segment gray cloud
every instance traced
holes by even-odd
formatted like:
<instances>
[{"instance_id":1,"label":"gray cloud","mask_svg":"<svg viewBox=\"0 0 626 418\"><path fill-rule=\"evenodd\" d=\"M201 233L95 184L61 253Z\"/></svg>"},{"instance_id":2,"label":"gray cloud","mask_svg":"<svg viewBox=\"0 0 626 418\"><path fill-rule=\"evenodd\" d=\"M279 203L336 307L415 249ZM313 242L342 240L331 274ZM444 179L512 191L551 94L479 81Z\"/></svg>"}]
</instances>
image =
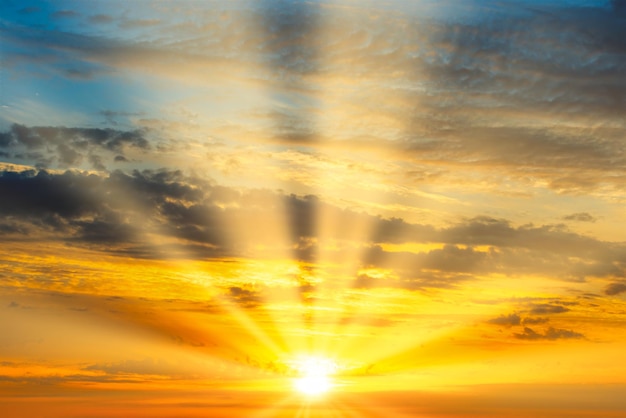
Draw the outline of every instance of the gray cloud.
<instances>
[{"instance_id":1,"label":"gray cloud","mask_svg":"<svg viewBox=\"0 0 626 418\"><path fill-rule=\"evenodd\" d=\"M543 333L534 331L534 330L528 327L525 327L523 333L517 333L513 334L515 338L526 340L546 340L569 339L581 339L586 337L582 334L571 330L561 329L550 327Z\"/></svg>"},{"instance_id":2,"label":"gray cloud","mask_svg":"<svg viewBox=\"0 0 626 418\"><path fill-rule=\"evenodd\" d=\"M615 13L620 14L625 13L626 11L626 1L624 0L611 0L611 4Z\"/></svg>"},{"instance_id":3,"label":"gray cloud","mask_svg":"<svg viewBox=\"0 0 626 418\"><path fill-rule=\"evenodd\" d=\"M496 318L491 319L486 322L492 324L498 325L511 326L521 325L522 321L521 317L517 313L513 313L506 316L502 315Z\"/></svg>"},{"instance_id":4,"label":"gray cloud","mask_svg":"<svg viewBox=\"0 0 626 418\"><path fill-rule=\"evenodd\" d=\"M17 124L13 124L10 131L2 133L0 137L0 147L12 153L12 159L26 158L37 161L39 165L48 165L55 159L59 167L70 167L78 165L89 155L88 159L94 168L104 169L103 157L91 154L103 150L113 153L121 154L128 146L146 150L151 147L145 136L145 132L139 130L131 131L121 131L110 129L88 128L42 127L28 127ZM24 155L25 150L30 152Z\"/></svg>"},{"instance_id":5,"label":"gray cloud","mask_svg":"<svg viewBox=\"0 0 626 418\"><path fill-rule=\"evenodd\" d=\"M513 313L508 315L500 315L499 317L490 319L486 321L489 324L505 326L510 327L510 326L529 325L534 325L543 324L549 322L549 318L543 317L521 317L518 313Z\"/></svg>"},{"instance_id":6,"label":"gray cloud","mask_svg":"<svg viewBox=\"0 0 626 418\"><path fill-rule=\"evenodd\" d=\"M292 258L310 263L325 262L343 264L347 260L355 266L391 269L396 275L394 280L372 279L365 275L354 278L355 287L394 287L414 290L432 287L452 287L480 275L496 273L511 276L530 274L570 280L591 277L624 277L623 262L626 250L622 245L604 242L570 232L563 227L526 225L515 227L509 221L482 217L469 219L462 223L439 229L426 225L412 224L398 218L387 219L336 207L315 196L286 195L266 190L238 190L225 187L175 171L118 171L100 176L69 172L61 174L33 170L21 172L0 172L0 194L6 198L0 203L0 213L7 217L2 229L13 237L20 234L55 233L57 239L84 245L100 245L104 249L139 257L164 257L178 255L195 258L219 257L227 255L271 257L288 249ZM417 252L384 250L385 243L412 243L442 243L443 247ZM536 315L565 312L569 309L563 304L538 303L525 306L527 312ZM158 244L146 238L154 233L177 240L175 247ZM250 252L257 245L264 245L267 249ZM362 234L364 224L371 230L370 234ZM571 263L572 256L580 259L580 263ZM326 247L332 241L333 249Z\"/></svg>"},{"instance_id":7,"label":"gray cloud","mask_svg":"<svg viewBox=\"0 0 626 418\"><path fill-rule=\"evenodd\" d=\"M568 312L570 309L564 306L560 305L551 304L545 303L534 303L529 305L529 313L534 314L554 314Z\"/></svg>"},{"instance_id":8,"label":"gray cloud","mask_svg":"<svg viewBox=\"0 0 626 418\"><path fill-rule=\"evenodd\" d=\"M616 282L609 284L605 289L605 294L608 295L617 295L626 292L626 283L622 282Z\"/></svg>"},{"instance_id":9,"label":"gray cloud","mask_svg":"<svg viewBox=\"0 0 626 418\"><path fill-rule=\"evenodd\" d=\"M59 66L58 62L95 63L108 69L120 67L156 71L163 76L199 80L221 80L242 68L253 68L271 93L270 108L253 108L250 113L264 116L273 127L269 140L332 148L345 139L362 143L372 134L376 139L367 145L432 168L442 181L464 181L466 169L489 180L495 167L501 175L494 181L478 183L494 185L511 178L524 183L536 178L557 192L570 193L614 191L623 189L626 179L621 169L626 162L622 141L621 111L626 97L626 82L623 77L626 31L618 12L622 9L621 2L614 3L613 13L604 8L576 8L552 4L524 9L511 6L495 10L473 3L471 7L485 13L472 14L472 18L447 19L432 15L432 10L407 11L400 20L395 14L381 13L375 17L362 8L346 5L349 14L335 8L289 1L265 1L255 5L250 2L222 14L199 11L207 20L206 26L179 28L190 41L183 44L168 41L168 32L162 42L120 41L68 32L16 27L6 37L18 49L43 51L55 60L46 65ZM331 129L338 140L328 141L318 127L317 115L325 108L353 109L347 120L360 120ZM326 78L358 82L358 92L345 95L321 94L315 86ZM79 66L63 69L67 76L92 76L88 70ZM153 31L156 19L134 22ZM243 30L240 22L255 22L253 30ZM381 113L390 124L375 125ZM14 56L15 62L26 59L26 53ZM39 71L43 66L30 66L27 71ZM206 72L218 71L217 77L207 77ZM411 8L400 3L394 5L402 10ZM6 61L14 61L11 52Z\"/></svg>"},{"instance_id":10,"label":"gray cloud","mask_svg":"<svg viewBox=\"0 0 626 418\"><path fill-rule=\"evenodd\" d=\"M522 321L523 326L524 325L532 325L543 324L549 322L549 318L545 317L525 317Z\"/></svg>"},{"instance_id":11,"label":"gray cloud","mask_svg":"<svg viewBox=\"0 0 626 418\"><path fill-rule=\"evenodd\" d=\"M585 212L580 212L582 213L573 213L562 218L565 220L581 222L595 222L596 220L597 219L590 214Z\"/></svg>"},{"instance_id":12,"label":"gray cloud","mask_svg":"<svg viewBox=\"0 0 626 418\"><path fill-rule=\"evenodd\" d=\"M257 291L253 289L249 289L237 286L229 287L229 295L232 300L241 305L247 308L252 308L257 307L261 305L263 301L261 294Z\"/></svg>"},{"instance_id":13,"label":"gray cloud","mask_svg":"<svg viewBox=\"0 0 626 418\"><path fill-rule=\"evenodd\" d=\"M32 6L28 6L30 7L26 7L19 10L19 13L24 14L30 14L37 13L41 11L41 9L40 7Z\"/></svg>"},{"instance_id":14,"label":"gray cloud","mask_svg":"<svg viewBox=\"0 0 626 418\"><path fill-rule=\"evenodd\" d=\"M105 24L110 23L114 21L114 19L112 16L105 14L97 14L89 17L89 21L90 23L101 24Z\"/></svg>"},{"instance_id":15,"label":"gray cloud","mask_svg":"<svg viewBox=\"0 0 626 418\"><path fill-rule=\"evenodd\" d=\"M79 16L81 15L77 12L72 10L60 10L55 12L50 15L53 19L74 18Z\"/></svg>"}]
</instances>

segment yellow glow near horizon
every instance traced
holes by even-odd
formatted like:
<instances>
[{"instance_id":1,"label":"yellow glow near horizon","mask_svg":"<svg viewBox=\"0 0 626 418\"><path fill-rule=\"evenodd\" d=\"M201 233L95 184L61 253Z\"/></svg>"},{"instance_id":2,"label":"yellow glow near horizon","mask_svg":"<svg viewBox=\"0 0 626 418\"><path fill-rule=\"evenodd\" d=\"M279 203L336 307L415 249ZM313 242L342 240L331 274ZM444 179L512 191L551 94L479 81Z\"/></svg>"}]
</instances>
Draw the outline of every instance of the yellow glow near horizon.
<instances>
[{"instance_id":1,"label":"yellow glow near horizon","mask_svg":"<svg viewBox=\"0 0 626 418\"><path fill-rule=\"evenodd\" d=\"M294 380L294 388L302 394L309 396L319 396L331 390L333 386L332 381L330 376L335 373L338 367L336 363L329 359L321 357L305 356L293 361L291 365L298 373L300 377Z\"/></svg>"}]
</instances>

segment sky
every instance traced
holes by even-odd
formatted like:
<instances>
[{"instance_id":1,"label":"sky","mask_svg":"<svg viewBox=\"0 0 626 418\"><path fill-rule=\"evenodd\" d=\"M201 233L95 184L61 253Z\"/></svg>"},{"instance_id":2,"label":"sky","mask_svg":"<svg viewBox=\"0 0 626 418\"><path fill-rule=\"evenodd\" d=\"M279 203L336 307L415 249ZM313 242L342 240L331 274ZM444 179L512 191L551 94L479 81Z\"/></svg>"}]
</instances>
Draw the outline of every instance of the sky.
<instances>
[{"instance_id":1,"label":"sky","mask_svg":"<svg viewBox=\"0 0 626 418\"><path fill-rule=\"evenodd\" d=\"M426 418L615 417L626 415L626 210L626 2L569 0L207 1L0 1L0 409L5 417L422 417ZM331 390L315 396L297 391L300 381L323 378Z\"/></svg>"}]
</instances>

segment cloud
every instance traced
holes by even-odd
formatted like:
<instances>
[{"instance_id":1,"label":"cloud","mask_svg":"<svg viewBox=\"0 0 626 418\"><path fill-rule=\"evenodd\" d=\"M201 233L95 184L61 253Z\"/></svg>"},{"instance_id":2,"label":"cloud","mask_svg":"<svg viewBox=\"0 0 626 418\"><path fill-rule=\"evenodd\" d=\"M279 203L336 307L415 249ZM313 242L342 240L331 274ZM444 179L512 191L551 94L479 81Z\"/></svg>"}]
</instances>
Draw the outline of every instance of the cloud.
<instances>
[{"instance_id":1,"label":"cloud","mask_svg":"<svg viewBox=\"0 0 626 418\"><path fill-rule=\"evenodd\" d=\"M562 218L565 220L567 220L581 222L595 222L596 218L591 215L590 214L585 212L580 212L582 213L573 213Z\"/></svg>"},{"instance_id":2,"label":"cloud","mask_svg":"<svg viewBox=\"0 0 626 418\"><path fill-rule=\"evenodd\" d=\"M586 337L583 334L570 330L554 328L552 327L548 328L544 333L534 331L534 330L528 327L524 327L523 333L516 333L512 335L516 338L526 340L546 340L569 339L582 339Z\"/></svg>"},{"instance_id":3,"label":"cloud","mask_svg":"<svg viewBox=\"0 0 626 418\"><path fill-rule=\"evenodd\" d=\"M146 28L156 26L162 23L160 19L135 19L131 20L124 20L119 23L119 27L123 29L129 29Z\"/></svg>"},{"instance_id":4,"label":"cloud","mask_svg":"<svg viewBox=\"0 0 626 418\"><path fill-rule=\"evenodd\" d=\"M86 158L94 168L104 169L103 157L92 154L97 152L122 153L129 147L145 150L150 149L150 144L143 131L121 131L112 129L88 128L42 127L28 127L18 124L13 124L10 131L4 132L0 135L0 147L12 153L14 159L21 159L24 151L28 151L28 159L38 161L39 165L49 165L54 161L58 167L76 167Z\"/></svg>"},{"instance_id":5,"label":"cloud","mask_svg":"<svg viewBox=\"0 0 626 418\"><path fill-rule=\"evenodd\" d=\"M615 13L619 15L624 15L625 12L626 14L626 1L624 0L611 0L611 4Z\"/></svg>"},{"instance_id":6,"label":"cloud","mask_svg":"<svg viewBox=\"0 0 626 418\"><path fill-rule=\"evenodd\" d=\"M206 364L182 364L161 359L145 358L140 360L125 360L117 362L105 363L97 363L86 366L82 370L88 372L104 372L109 379L117 379L121 377L130 377L133 375L156 375L173 379L184 377L185 378L191 378L210 375L216 371L214 367L211 373L211 368ZM206 371L203 374L202 370Z\"/></svg>"},{"instance_id":7,"label":"cloud","mask_svg":"<svg viewBox=\"0 0 626 418\"><path fill-rule=\"evenodd\" d=\"M6 216L2 228L13 238L20 234L47 236L76 245L99 246L103 250L123 253L129 256L165 258L174 257L207 258L228 256L255 257L288 257L309 263L351 263L357 271L364 268L392 271L392 275L385 279L363 272L354 276L355 287L387 287L414 290L432 287L449 288L485 275L498 274L512 277L528 274L567 280L580 280L587 277L620 277L625 274L620 263L626 251L623 245L605 242L571 232L561 226L514 226L508 220L478 217L443 228L411 223L399 218L384 218L335 206L314 195L299 196L275 191L223 187L207 179L167 170L121 171L98 175L71 171L55 173L39 169L18 172L0 171L0 192L5 198L0 204L0 213ZM535 303L525 308L534 315L561 313L569 310L563 304ZM393 246L414 243L427 245L415 250L394 250ZM69 148L63 156L67 161L78 158ZM103 164L94 153L90 158L93 165Z\"/></svg>"},{"instance_id":8,"label":"cloud","mask_svg":"<svg viewBox=\"0 0 626 418\"><path fill-rule=\"evenodd\" d=\"M30 14L37 13L41 11L41 9L40 7L32 6L28 6L30 7L26 7L19 10L19 13L24 14Z\"/></svg>"},{"instance_id":9,"label":"cloud","mask_svg":"<svg viewBox=\"0 0 626 418\"><path fill-rule=\"evenodd\" d=\"M247 308L252 308L257 307L262 304L263 299L258 291L237 286L233 286L228 289L230 298L237 303Z\"/></svg>"},{"instance_id":10,"label":"cloud","mask_svg":"<svg viewBox=\"0 0 626 418\"><path fill-rule=\"evenodd\" d=\"M501 315L498 317L485 321L489 324L505 326L509 327L513 326L526 325L534 325L543 324L549 322L549 318L543 317L526 317L522 318L518 313L514 313L507 315Z\"/></svg>"},{"instance_id":11,"label":"cloud","mask_svg":"<svg viewBox=\"0 0 626 418\"><path fill-rule=\"evenodd\" d=\"M626 183L619 120L626 84L621 76L623 68L624 32L619 17L603 8L584 10L554 4L521 9L510 6L496 11L473 3L471 7L488 12L455 19L443 18L425 6L421 13L405 13L402 18L382 12L374 18L366 9L345 5L347 11L308 3L264 1L257 8L246 4L227 12L228 19L208 8L197 10L207 24L163 27L158 16L133 21L137 27L120 28L122 35L113 39L84 33L19 26L6 35L16 49L46 51L29 59L40 60L42 55L51 57L47 65L27 66L27 71L63 71L66 77L94 77L97 73L82 66L95 63L102 72L132 71L213 88L225 85L237 87L233 91L270 92L270 98L238 109L247 115L240 124L250 123L236 135L224 135L237 142L296 143L312 147L311 151L344 148L392 155L398 160L393 176L406 176L406 161L420 167L427 175L414 177L417 185L426 183L503 192L502 184L518 193L531 193L537 183L560 193L594 193L601 197L618 193ZM158 28L159 38L146 41L134 32L139 25L151 35ZM8 54L7 62L23 62L29 54ZM173 42L180 37L190 41Z\"/></svg>"},{"instance_id":12,"label":"cloud","mask_svg":"<svg viewBox=\"0 0 626 418\"><path fill-rule=\"evenodd\" d=\"M564 306L552 304L542 303L538 303L536 304L534 303L529 305L529 313L534 314L554 314L568 312L570 309Z\"/></svg>"},{"instance_id":13,"label":"cloud","mask_svg":"<svg viewBox=\"0 0 626 418\"><path fill-rule=\"evenodd\" d=\"M532 325L543 324L549 322L549 318L543 317L525 317L522 321L523 326L524 325Z\"/></svg>"},{"instance_id":14,"label":"cloud","mask_svg":"<svg viewBox=\"0 0 626 418\"><path fill-rule=\"evenodd\" d=\"M605 289L605 294L608 295L617 295L626 292L626 283L622 282L613 282L615 283L610 283Z\"/></svg>"},{"instance_id":15,"label":"cloud","mask_svg":"<svg viewBox=\"0 0 626 418\"><path fill-rule=\"evenodd\" d=\"M520 325L522 322L521 318L517 313L513 313L506 316L502 315L496 318L491 319L486 322L492 324L498 325L513 326Z\"/></svg>"},{"instance_id":16,"label":"cloud","mask_svg":"<svg viewBox=\"0 0 626 418\"><path fill-rule=\"evenodd\" d=\"M114 19L112 16L105 14L97 14L89 17L89 22L97 24L105 24L110 23L114 21Z\"/></svg>"},{"instance_id":17,"label":"cloud","mask_svg":"<svg viewBox=\"0 0 626 418\"><path fill-rule=\"evenodd\" d=\"M61 10L54 12L51 14L51 18L56 19L68 18L72 18L80 16L81 15L77 12L72 10Z\"/></svg>"}]
</instances>

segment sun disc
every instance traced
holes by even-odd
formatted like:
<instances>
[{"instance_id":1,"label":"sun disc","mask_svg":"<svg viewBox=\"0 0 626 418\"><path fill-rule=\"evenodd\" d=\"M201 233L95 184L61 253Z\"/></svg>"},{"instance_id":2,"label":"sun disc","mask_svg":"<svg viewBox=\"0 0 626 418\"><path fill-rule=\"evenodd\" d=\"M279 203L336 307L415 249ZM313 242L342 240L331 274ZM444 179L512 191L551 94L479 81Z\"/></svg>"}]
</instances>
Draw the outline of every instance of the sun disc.
<instances>
[{"instance_id":1,"label":"sun disc","mask_svg":"<svg viewBox=\"0 0 626 418\"><path fill-rule=\"evenodd\" d=\"M329 391L333 387L330 375L337 371L337 366L335 362L329 359L318 357L302 357L291 363L293 367L301 377L294 379L294 389L303 394L309 396L319 396Z\"/></svg>"},{"instance_id":2,"label":"sun disc","mask_svg":"<svg viewBox=\"0 0 626 418\"><path fill-rule=\"evenodd\" d=\"M331 389L331 384L329 378L325 376L307 376L296 379L294 385L297 391L305 395L314 396L323 394L327 392Z\"/></svg>"}]
</instances>

